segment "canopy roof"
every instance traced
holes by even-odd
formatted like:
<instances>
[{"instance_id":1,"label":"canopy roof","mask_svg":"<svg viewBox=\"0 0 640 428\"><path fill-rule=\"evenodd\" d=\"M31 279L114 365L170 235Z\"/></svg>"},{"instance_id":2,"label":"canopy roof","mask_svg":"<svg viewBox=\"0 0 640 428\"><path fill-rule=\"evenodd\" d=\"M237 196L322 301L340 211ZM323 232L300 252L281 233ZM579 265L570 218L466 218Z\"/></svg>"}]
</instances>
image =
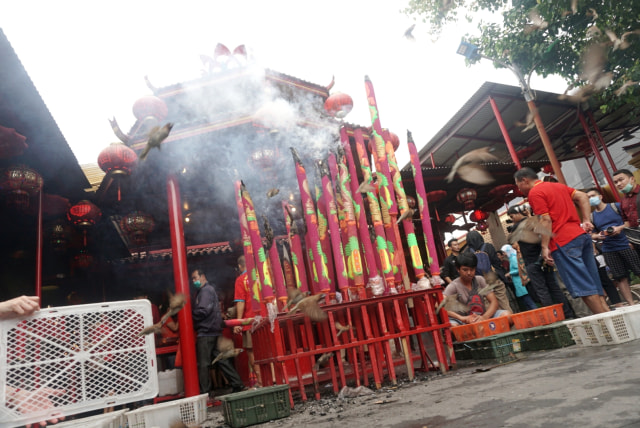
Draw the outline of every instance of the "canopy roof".
<instances>
[{"instance_id":1,"label":"canopy roof","mask_svg":"<svg viewBox=\"0 0 640 428\"><path fill-rule=\"evenodd\" d=\"M522 133L524 127L517 126L515 122L524 122L528 112L527 105L519 87L489 82L485 82L478 90L462 107L419 152L421 163L430 166L432 157L436 166L452 165L458 157L471 150L488 146L493 148L496 155L505 162L511 162L504 139L492 108L491 99L495 101L520 160L543 160L547 158L535 126ZM560 100L558 94L541 91L536 91L536 104L558 159L562 161L583 157L580 141L586 137L578 115L578 106L567 101ZM640 118L630 115L630 107L623 107L611 113L604 114L597 110L591 111L607 146L640 129Z\"/></svg>"}]
</instances>

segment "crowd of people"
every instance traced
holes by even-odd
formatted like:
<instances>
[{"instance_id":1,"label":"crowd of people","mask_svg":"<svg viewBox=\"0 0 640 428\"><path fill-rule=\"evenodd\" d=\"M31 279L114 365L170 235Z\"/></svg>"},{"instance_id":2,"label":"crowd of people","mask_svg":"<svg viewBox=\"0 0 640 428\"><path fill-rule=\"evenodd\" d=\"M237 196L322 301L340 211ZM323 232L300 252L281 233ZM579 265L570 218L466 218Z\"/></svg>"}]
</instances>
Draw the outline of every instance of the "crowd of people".
<instances>
[{"instance_id":1,"label":"crowd of people","mask_svg":"<svg viewBox=\"0 0 640 428\"><path fill-rule=\"evenodd\" d=\"M510 228L512 242L497 250L490 243L484 243L480 234L475 231L468 232L465 246L461 248L457 239L452 239L447 243L451 253L442 264L442 277L446 284L444 296L454 296L469 308L466 313L448 311L453 324L476 322L522 310L529 310L562 303L565 319L576 318L575 313L557 280L556 273L573 298L582 300L593 314L606 312L618 306L635 304L630 285L630 273L640 276L640 230L638 226L640 207L640 185L636 184L634 176L627 168L613 173L615 186L622 194L620 203L604 203L601 189L593 188L583 192L552 180L544 181L531 168L522 168L514 174L515 183L529 203L511 206L507 212L512 224ZM481 299L478 292L487 286L483 276L488 269L492 270L508 287L496 286ZM520 228L530 228L533 223L525 219L534 218L540 233L533 232L537 239L531 239L531 234L518 233ZM509 297L512 292L516 298L516 303Z\"/></svg>"}]
</instances>

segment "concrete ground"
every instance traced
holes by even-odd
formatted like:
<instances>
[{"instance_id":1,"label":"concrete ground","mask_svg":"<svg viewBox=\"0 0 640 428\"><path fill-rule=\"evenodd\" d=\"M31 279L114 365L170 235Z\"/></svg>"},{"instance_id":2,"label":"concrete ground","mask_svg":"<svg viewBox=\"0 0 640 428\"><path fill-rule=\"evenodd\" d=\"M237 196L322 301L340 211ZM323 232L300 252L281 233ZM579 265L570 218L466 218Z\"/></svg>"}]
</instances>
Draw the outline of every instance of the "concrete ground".
<instances>
[{"instance_id":1,"label":"concrete ground","mask_svg":"<svg viewBox=\"0 0 640 428\"><path fill-rule=\"evenodd\" d=\"M332 393L329 385L325 385L327 392L320 401L297 402L289 417L253 426L258 427L288 428L312 426L318 428L348 426L361 427L419 428L548 427L640 427L640 339L623 344L597 347L572 346L561 349L516 354L520 357L517 361L500 365L482 364L475 362L460 362L457 369L446 374L418 373L413 383L401 376L397 386L386 385L372 394L341 400ZM216 427L225 426L220 406L209 409L208 418L203 427Z\"/></svg>"}]
</instances>

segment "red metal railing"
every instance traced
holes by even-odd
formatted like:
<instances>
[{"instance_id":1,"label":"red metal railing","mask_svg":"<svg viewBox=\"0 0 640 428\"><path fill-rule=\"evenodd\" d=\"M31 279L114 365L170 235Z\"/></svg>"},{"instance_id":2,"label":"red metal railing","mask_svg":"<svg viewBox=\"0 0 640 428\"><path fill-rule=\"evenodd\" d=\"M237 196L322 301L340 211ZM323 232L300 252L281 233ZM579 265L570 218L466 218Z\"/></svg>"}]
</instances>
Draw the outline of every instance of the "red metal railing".
<instances>
[{"instance_id":1,"label":"red metal railing","mask_svg":"<svg viewBox=\"0 0 640 428\"><path fill-rule=\"evenodd\" d=\"M417 362L421 370L441 370L445 372L455 364L449 322L444 310L439 318L435 313L435 307L442 299L442 288L397 294L322 307L329 317L326 321L315 323L303 315L279 314L274 323L272 333L270 321L264 320L258 325L253 334L255 360L260 366L263 386L286 383L299 392L303 401L307 400L306 386L311 385L316 399L320 398L319 382L330 381L336 394L349 381L368 386L372 375L375 387L379 389L386 376L394 385L396 381L395 366L406 364L408 377L413 379ZM321 368L316 365L318 357L329 352L333 353L326 368ZM336 322L353 327L337 337ZM431 338L435 360L427 352L428 345L424 341ZM290 389L290 400L293 407L293 396Z\"/></svg>"}]
</instances>

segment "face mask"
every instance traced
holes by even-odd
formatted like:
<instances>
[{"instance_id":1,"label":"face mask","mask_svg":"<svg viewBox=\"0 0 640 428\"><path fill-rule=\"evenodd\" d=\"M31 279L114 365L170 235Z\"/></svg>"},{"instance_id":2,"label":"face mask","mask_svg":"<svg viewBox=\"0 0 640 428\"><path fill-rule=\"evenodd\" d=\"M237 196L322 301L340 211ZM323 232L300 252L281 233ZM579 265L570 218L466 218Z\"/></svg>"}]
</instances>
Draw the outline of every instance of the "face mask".
<instances>
[{"instance_id":1,"label":"face mask","mask_svg":"<svg viewBox=\"0 0 640 428\"><path fill-rule=\"evenodd\" d=\"M193 282L193 284L196 288L200 288L202 284L201 285L201 281L197 280Z\"/></svg>"},{"instance_id":2,"label":"face mask","mask_svg":"<svg viewBox=\"0 0 640 428\"><path fill-rule=\"evenodd\" d=\"M633 188L634 187L632 183L628 183L621 191L621 192L626 194L627 193L631 192L631 191Z\"/></svg>"},{"instance_id":3,"label":"face mask","mask_svg":"<svg viewBox=\"0 0 640 428\"><path fill-rule=\"evenodd\" d=\"M598 196L594 196L589 198L590 205L594 207L598 206L601 202L601 198Z\"/></svg>"}]
</instances>

